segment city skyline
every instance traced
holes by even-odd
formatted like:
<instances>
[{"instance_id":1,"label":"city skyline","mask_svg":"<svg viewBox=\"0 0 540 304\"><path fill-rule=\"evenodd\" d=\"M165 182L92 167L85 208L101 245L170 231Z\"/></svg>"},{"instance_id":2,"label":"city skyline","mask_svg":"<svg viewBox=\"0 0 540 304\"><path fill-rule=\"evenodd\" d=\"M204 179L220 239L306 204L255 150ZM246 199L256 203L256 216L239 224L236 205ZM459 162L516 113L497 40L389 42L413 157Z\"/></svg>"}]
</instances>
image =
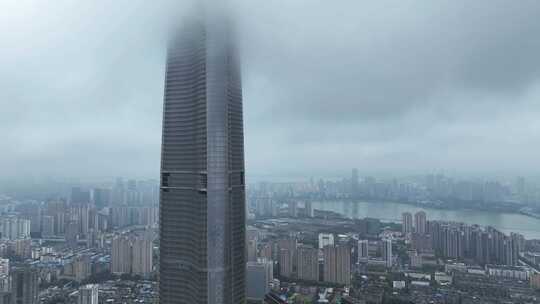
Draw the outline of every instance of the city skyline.
<instances>
[{"instance_id":1,"label":"city skyline","mask_svg":"<svg viewBox=\"0 0 540 304\"><path fill-rule=\"evenodd\" d=\"M299 0L282 1L222 0L118 0L100 3L65 0L0 0L0 40L8 47L0 48L0 128L3 132L0 167L0 304L97 304L101 303L218 304L377 304L420 303L447 304L540 303L540 123L537 116L540 112L540 2L536 0L417 1Z\"/></svg>"}]
</instances>

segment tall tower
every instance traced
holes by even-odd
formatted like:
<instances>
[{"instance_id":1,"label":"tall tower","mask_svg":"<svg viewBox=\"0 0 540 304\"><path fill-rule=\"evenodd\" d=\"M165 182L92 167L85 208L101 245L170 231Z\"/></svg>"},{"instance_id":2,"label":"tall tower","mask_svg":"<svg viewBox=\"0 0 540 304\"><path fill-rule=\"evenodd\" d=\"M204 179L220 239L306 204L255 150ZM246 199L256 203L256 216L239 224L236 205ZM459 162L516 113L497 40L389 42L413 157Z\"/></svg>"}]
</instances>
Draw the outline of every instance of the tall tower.
<instances>
[{"instance_id":1,"label":"tall tower","mask_svg":"<svg viewBox=\"0 0 540 304\"><path fill-rule=\"evenodd\" d=\"M161 167L160 206L159 300L160 304L232 304L245 303L245 190L242 99L240 71L234 40L229 29L226 16L207 11L186 23L182 30L170 42L167 59L164 104Z\"/></svg>"}]
</instances>

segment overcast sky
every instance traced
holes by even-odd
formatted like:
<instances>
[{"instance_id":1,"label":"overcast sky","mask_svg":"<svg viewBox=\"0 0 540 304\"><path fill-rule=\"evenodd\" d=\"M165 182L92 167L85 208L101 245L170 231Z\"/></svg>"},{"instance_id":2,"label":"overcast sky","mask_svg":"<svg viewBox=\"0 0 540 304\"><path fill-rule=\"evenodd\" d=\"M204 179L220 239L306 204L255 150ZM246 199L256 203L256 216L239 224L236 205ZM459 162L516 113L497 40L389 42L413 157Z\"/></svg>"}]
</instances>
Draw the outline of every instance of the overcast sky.
<instances>
[{"instance_id":1,"label":"overcast sky","mask_svg":"<svg viewBox=\"0 0 540 304\"><path fill-rule=\"evenodd\" d=\"M348 174L351 167L357 167L362 174L400 175L439 171L460 175L537 175L540 162L540 0L419 1L234 0L235 16L238 21L243 64L245 139L248 177L268 177L338 176ZM0 174L4 177L90 177L113 176L158 177L167 20L184 10L176 1L106 0L90 1L52 0L47 1L1 0L0 5Z\"/></svg>"}]
</instances>

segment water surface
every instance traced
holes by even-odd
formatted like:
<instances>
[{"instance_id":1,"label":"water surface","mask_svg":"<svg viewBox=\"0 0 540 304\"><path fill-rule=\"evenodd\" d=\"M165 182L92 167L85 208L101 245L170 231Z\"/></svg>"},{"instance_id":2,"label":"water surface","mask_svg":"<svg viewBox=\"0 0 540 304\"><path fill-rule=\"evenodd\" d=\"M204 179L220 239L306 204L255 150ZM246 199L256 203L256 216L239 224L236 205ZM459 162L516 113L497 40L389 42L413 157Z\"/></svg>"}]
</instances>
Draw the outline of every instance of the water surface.
<instances>
[{"instance_id":1,"label":"water surface","mask_svg":"<svg viewBox=\"0 0 540 304\"><path fill-rule=\"evenodd\" d=\"M401 222L401 213L406 212L414 213L422 210L426 212L428 219L437 220L455 221L484 226L492 226L506 233L515 232L523 234L528 239L540 239L540 219L529 217L524 215L508 213L501 213L471 210L446 210L430 208L423 208L411 205L389 202L372 202L360 201L356 202L348 201L321 201L312 203L313 208L316 209L337 212L349 218L361 218L368 217L377 218L384 221Z\"/></svg>"}]
</instances>

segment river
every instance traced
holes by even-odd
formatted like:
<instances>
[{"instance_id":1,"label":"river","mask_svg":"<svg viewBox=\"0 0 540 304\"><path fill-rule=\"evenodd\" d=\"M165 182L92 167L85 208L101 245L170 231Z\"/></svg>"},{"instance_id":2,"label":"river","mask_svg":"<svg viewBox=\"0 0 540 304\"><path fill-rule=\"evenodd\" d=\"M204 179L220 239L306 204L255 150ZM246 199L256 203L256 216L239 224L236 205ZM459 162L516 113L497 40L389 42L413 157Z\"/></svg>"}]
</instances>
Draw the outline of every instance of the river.
<instances>
[{"instance_id":1,"label":"river","mask_svg":"<svg viewBox=\"0 0 540 304\"><path fill-rule=\"evenodd\" d=\"M403 212L409 212L414 213L422 210L426 212L428 220L438 220L462 222L470 224L477 224L483 226L492 226L506 233L515 232L523 234L528 239L540 239L540 219L529 217L524 215L508 213L499 213L483 211L467 210L448 210L428 208L424 208L405 204L390 202L372 202L360 201L356 202L346 201L320 201L311 203L314 209L337 212L349 218L361 218L368 217L377 218L387 222L401 222L401 216Z\"/></svg>"}]
</instances>

